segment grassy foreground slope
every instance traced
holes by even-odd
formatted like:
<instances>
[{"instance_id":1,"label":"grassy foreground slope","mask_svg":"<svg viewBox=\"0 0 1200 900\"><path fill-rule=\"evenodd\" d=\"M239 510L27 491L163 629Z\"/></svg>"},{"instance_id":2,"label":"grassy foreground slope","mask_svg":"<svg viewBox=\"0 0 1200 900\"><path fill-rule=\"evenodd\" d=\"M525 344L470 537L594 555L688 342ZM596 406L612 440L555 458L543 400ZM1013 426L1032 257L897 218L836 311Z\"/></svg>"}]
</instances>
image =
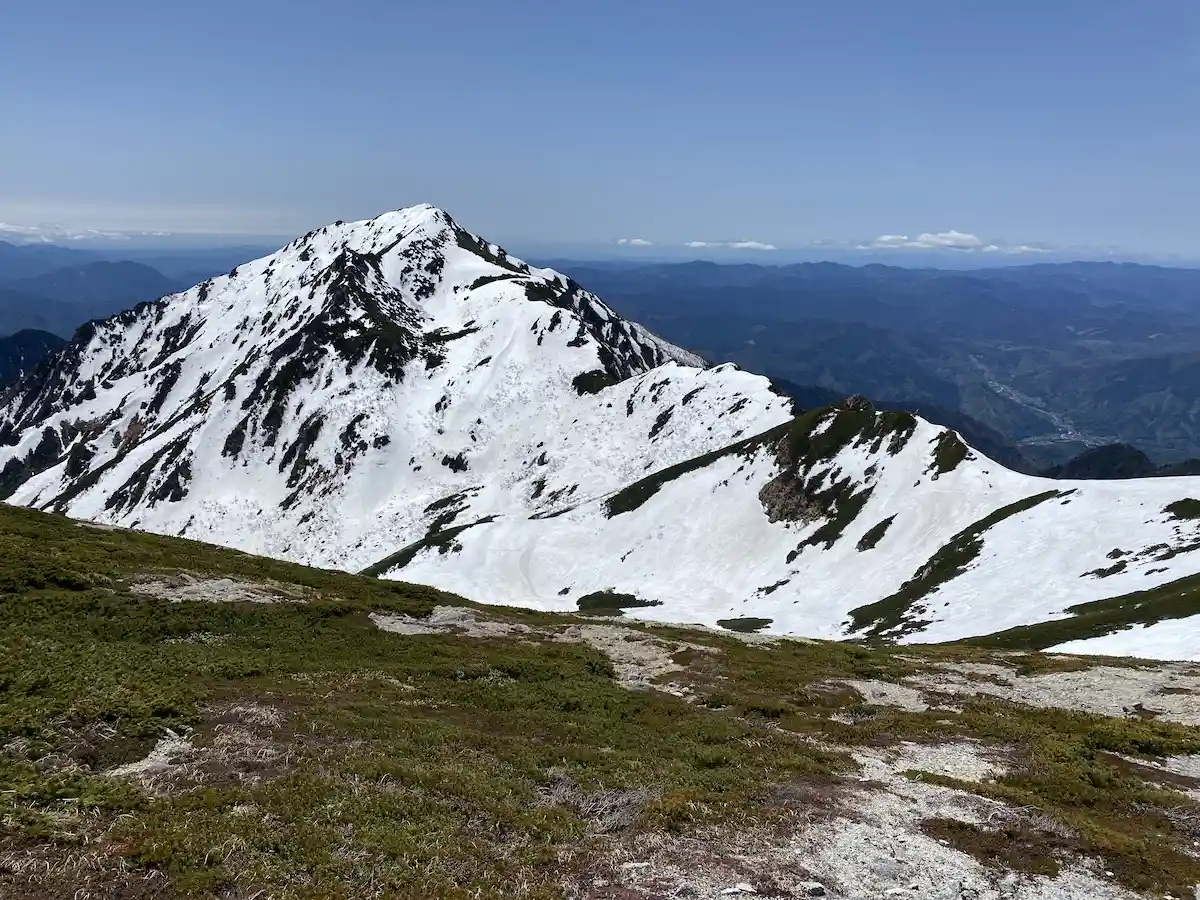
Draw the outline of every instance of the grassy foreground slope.
<instances>
[{"instance_id":1,"label":"grassy foreground slope","mask_svg":"<svg viewBox=\"0 0 1200 900\"><path fill-rule=\"evenodd\" d=\"M806 881L821 880L831 896L853 896L853 879L838 881L831 837L876 801L911 805L910 790L990 805L988 816L912 811L913 841L953 865L1048 879L1087 869L1116 887L1184 897L1199 880L1197 779L1164 768L1200 751L1199 675L1187 668L1147 667L968 647L895 648L792 641L481 607L429 588L300 567L177 539L103 528L0 505L0 895L6 898L111 897L317 898L668 897L683 877L699 897L745 882L767 896L799 896ZM1075 710L1039 702L1049 685L1094 678L1072 694ZM999 760L985 772L929 762L941 752ZM1103 706L1132 678L1147 695L1126 709Z\"/></svg>"}]
</instances>

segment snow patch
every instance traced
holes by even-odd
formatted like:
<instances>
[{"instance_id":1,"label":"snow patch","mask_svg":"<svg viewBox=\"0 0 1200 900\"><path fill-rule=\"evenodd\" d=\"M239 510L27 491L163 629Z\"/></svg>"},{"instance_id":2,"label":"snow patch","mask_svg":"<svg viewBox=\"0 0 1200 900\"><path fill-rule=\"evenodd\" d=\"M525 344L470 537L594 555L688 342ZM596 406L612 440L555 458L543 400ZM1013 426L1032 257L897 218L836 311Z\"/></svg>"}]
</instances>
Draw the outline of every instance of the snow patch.
<instances>
[{"instance_id":1,"label":"snow patch","mask_svg":"<svg viewBox=\"0 0 1200 900\"><path fill-rule=\"evenodd\" d=\"M1137 624L1110 634L1098 637L1067 642L1050 648L1050 652L1109 656L1135 656L1146 659L1200 661L1200 615L1188 618L1163 620L1149 625Z\"/></svg>"}]
</instances>

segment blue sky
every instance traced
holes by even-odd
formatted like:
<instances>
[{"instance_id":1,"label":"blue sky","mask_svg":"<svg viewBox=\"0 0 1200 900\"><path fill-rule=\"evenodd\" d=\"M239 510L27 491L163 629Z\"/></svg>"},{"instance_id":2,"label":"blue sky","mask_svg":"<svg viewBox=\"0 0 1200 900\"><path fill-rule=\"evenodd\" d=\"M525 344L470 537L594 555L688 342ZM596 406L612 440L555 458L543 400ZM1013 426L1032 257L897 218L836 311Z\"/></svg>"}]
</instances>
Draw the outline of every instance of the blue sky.
<instances>
[{"instance_id":1,"label":"blue sky","mask_svg":"<svg viewBox=\"0 0 1200 900\"><path fill-rule=\"evenodd\" d=\"M612 245L621 237L667 246L744 240L788 249L831 240L837 246L944 243L986 247L1119 247L1131 252L1198 255L1200 228L1200 5L1191 0L1013 0L1007 3L874 0L715 2L708 0L441 2L218 0L196 3L131 0L42 0L7 7L0 33L0 80L6 125L0 145L0 222L21 225L55 222L75 228L293 234L332 220L358 218L421 201L443 206L471 229L503 242Z\"/></svg>"}]
</instances>

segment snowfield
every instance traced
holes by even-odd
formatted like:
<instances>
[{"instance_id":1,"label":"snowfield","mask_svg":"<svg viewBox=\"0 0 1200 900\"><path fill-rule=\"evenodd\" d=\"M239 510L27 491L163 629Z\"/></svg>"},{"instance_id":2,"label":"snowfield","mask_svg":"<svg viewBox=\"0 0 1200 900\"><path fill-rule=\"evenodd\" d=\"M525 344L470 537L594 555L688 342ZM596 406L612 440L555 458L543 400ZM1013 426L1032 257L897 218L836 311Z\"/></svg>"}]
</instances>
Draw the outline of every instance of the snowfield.
<instances>
[{"instance_id":1,"label":"snowfield","mask_svg":"<svg viewBox=\"0 0 1200 900\"><path fill-rule=\"evenodd\" d=\"M601 503L586 504L556 518L533 521L509 517L460 533L458 553L423 552L402 571L405 579L432 584L474 598L560 611L574 609L577 596L603 588L664 602L662 606L630 611L641 618L710 625L720 619L747 617L772 618L770 631L823 638L847 638L847 612L894 593L952 537L995 510L1044 491L1073 491L1006 519L986 531L980 556L965 572L940 587L930 598L930 623L905 640L950 641L1065 616L1068 606L1156 587L1200 570L1200 558L1192 551L1161 562L1164 551L1145 554L1147 546L1185 547L1200 537L1196 526L1182 527L1161 510L1194 488L1190 478L1129 482L1058 482L1018 475L980 457L934 480L925 471L938 428L922 421L905 450L879 464L882 474L872 498L831 548L808 547L789 564L787 557L820 523L769 523L758 494L779 467L765 449L748 461L732 455L674 480L636 511L608 518ZM836 458L844 473L859 476L871 460L862 450L850 450ZM896 518L873 550L856 548L868 529L893 514ZM1138 641L1130 634L1119 653L1155 657L1155 641ZM1133 562L1108 576L1085 574L1114 566L1111 552L1121 548ZM1192 628L1191 653L1200 654L1200 633ZM1168 622L1156 627L1169 632L1181 623ZM1166 658L1185 658L1176 646Z\"/></svg>"},{"instance_id":2,"label":"snowfield","mask_svg":"<svg viewBox=\"0 0 1200 900\"><path fill-rule=\"evenodd\" d=\"M1151 589L1200 572L1200 523L1173 505L1200 494L1193 478L1088 483L1052 481L1015 474L958 444L956 436L919 419L890 421L896 439L873 440L870 414L831 409L786 435L795 411L765 378L704 361L629 322L565 276L528 265L466 231L438 209L422 205L367 221L329 225L233 272L81 330L74 342L0 398L0 498L85 519L203 540L294 561L428 583L480 601L571 611L583 595L611 590L661 604L632 611L647 619L706 624L741 617L769 618L772 632L836 638L872 633L904 640L947 641L1070 616L1074 605ZM1089 652L1200 657L1200 632L1191 620L1174 620L1087 641ZM885 599L899 610L862 609Z\"/></svg>"},{"instance_id":3,"label":"snowfield","mask_svg":"<svg viewBox=\"0 0 1200 900\"><path fill-rule=\"evenodd\" d=\"M1148 625L1137 625L1099 637L1066 642L1051 648L1057 652L1076 654L1112 656L1133 656L1152 659L1189 661L1200 661L1200 617L1193 616L1182 620L1167 620Z\"/></svg>"}]
</instances>

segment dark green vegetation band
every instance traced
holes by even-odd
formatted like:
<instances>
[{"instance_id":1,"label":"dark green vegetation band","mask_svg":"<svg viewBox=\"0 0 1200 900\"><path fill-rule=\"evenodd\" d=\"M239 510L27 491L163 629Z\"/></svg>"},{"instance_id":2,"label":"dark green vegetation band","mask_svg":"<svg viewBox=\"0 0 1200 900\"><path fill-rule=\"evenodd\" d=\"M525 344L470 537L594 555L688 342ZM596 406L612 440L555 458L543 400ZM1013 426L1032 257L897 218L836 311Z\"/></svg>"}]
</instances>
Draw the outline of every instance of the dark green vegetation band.
<instances>
[{"instance_id":1,"label":"dark green vegetation band","mask_svg":"<svg viewBox=\"0 0 1200 900\"><path fill-rule=\"evenodd\" d=\"M605 500L606 516L611 517L636 510L666 484L688 473L705 467L729 455L751 453L760 447L768 445L786 433L789 425L784 424L752 437L737 442L728 446L663 469L617 492Z\"/></svg>"},{"instance_id":2,"label":"dark green vegetation band","mask_svg":"<svg viewBox=\"0 0 1200 900\"><path fill-rule=\"evenodd\" d=\"M966 571L982 550L984 534L991 528L1010 517L1027 511L1046 501L1064 495L1062 491L1050 490L1004 506L962 530L940 549L895 593L877 602L850 611L852 632L866 631L866 638L877 639L886 636L894 638L919 631L929 623L919 618L922 611L921 602L942 585Z\"/></svg>"},{"instance_id":3,"label":"dark green vegetation band","mask_svg":"<svg viewBox=\"0 0 1200 900\"><path fill-rule=\"evenodd\" d=\"M610 590L592 592L579 597L577 601L577 609L582 612L619 614L626 609L649 608L663 605L661 600L644 600L632 594L622 593Z\"/></svg>"},{"instance_id":4,"label":"dark green vegetation band","mask_svg":"<svg viewBox=\"0 0 1200 900\"><path fill-rule=\"evenodd\" d=\"M773 619L754 617L740 617L734 618L717 620L716 624L720 627L732 631L746 633L753 633L767 628L773 623Z\"/></svg>"},{"instance_id":5,"label":"dark green vegetation band","mask_svg":"<svg viewBox=\"0 0 1200 900\"><path fill-rule=\"evenodd\" d=\"M963 643L992 648L1045 649L1070 641L1099 637L1136 625L1151 625L1159 622L1200 615L1200 574L1183 578L1155 588L1068 607L1069 617L1011 629L989 635L966 639Z\"/></svg>"},{"instance_id":6,"label":"dark green vegetation band","mask_svg":"<svg viewBox=\"0 0 1200 900\"><path fill-rule=\"evenodd\" d=\"M495 520L495 516L486 516L473 522L430 531L426 536L367 567L360 571L359 575L375 577L383 575L390 571L406 567L423 551L436 548L440 553L447 553L452 549L454 540L461 533L471 528L489 523Z\"/></svg>"}]
</instances>

